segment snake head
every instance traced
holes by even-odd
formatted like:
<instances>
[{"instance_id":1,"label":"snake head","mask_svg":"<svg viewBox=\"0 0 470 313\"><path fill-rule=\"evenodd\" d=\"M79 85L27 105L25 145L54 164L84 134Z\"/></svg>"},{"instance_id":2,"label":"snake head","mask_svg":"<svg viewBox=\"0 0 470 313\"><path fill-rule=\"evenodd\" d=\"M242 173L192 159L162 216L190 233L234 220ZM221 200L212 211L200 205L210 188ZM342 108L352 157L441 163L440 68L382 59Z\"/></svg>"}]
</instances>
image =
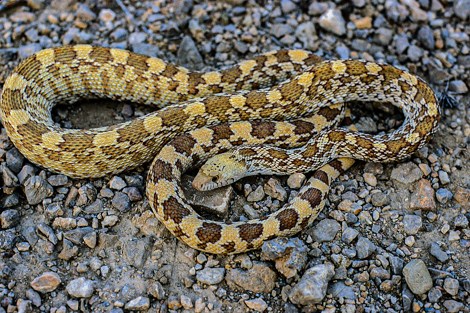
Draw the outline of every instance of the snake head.
<instances>
[{"instance_id":1,"label":"snake head","mask_svg":"<svg viewBox=\"0 0 470 313\"><path fill-rule=\"evenodd\" d=\"M202 191L207 191L222 187L230 184L246 176L249 176L246 164L243 160L238 159L234 153L230 152L226 152L212 157L206 161L206 162L200 169L193 181L192 184L195 189Z\"/></svg>"}]
</instances>

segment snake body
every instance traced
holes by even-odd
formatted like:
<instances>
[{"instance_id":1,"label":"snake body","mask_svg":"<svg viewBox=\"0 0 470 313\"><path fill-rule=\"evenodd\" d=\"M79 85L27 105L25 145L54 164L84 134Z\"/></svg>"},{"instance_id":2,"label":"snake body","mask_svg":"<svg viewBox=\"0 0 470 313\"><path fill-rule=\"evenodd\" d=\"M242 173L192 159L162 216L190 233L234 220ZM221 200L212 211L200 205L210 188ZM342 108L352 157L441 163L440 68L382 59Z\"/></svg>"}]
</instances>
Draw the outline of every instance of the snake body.
<instances>
[{"instance_id":1,"label":"snake body","mask_svg":"<svg viewBox=\"0 0 470 313\"><path fill-rule=\"evenodd\" d=\"M419 78L392 66L357 60L324 61L302 50L285 50L267 53L220 72L197 73L148 57L122 50L80 45L43 50L21 62L5 82L0 101L0 116L10 138L20 152L32 162L72 177L98 177L119 172L145 163L157 155L149 171L146 193L155 214L173 234L194 248L213 253L237 253L256 248L265 240L280 235L290 235L307 226L323 206L329 182L352 163L351 158L380 162L401 160L425 144L437 127L439 111L435 95L429 86ZM255 164L267 161L276 167L312 170L321 166L297 197L278 212L262 219L230 224L205 220L187 204L178 184L180 174L193 163L235 147L248 144L269 144L268 153L255 160ZM160 110L125 123L94 129L63 129L53 123L50 110L57 104L88 98L109 98L156 106ZM355 100L389 102L403 110L405 122L395 131L381 135L368 135L336 127L335 117L342 112L341 103ZM318 130L318 135L302 148L294 151L300 158L289 159L285 148L298 148L304 141L307 130ZM250 158L250 147L239 148Z\"/></svg>"}]
</instances>

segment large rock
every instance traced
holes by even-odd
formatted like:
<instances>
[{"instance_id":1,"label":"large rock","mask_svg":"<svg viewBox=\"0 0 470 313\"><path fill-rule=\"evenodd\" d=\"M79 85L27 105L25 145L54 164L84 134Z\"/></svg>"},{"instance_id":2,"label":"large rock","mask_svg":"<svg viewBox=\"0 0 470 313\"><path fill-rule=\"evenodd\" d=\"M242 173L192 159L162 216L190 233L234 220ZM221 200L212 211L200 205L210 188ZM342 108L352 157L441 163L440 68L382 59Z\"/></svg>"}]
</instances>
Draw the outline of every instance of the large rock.
<instances>
[{"instance_id":1,"label":"large rock","mask_svg":"<svg viewBox=\"0 0 470 313\"><path fill-rule=\"evenodd\" d=\"M334 270L334 266L330 264L320 264L308 269L304 274L301 279L291 290L289 294L289 298L294 304L303 305L310 305L320 303L326 295L328 283L333 277L335 273Z\"/></svg>"},{"instance_id":2,"label":"large rock","mask_svg":"<svg viewBox=\"0 0 470 313\"><path fill-rule=\"evenodd\" d=\"M403 269L403 274L405 278L407 284L411 291L415 294L420 295L425 293L429 291L433 286L432 278L424 262L420 259L414 259L407 264Z\"/></svg>"}]
</instances>

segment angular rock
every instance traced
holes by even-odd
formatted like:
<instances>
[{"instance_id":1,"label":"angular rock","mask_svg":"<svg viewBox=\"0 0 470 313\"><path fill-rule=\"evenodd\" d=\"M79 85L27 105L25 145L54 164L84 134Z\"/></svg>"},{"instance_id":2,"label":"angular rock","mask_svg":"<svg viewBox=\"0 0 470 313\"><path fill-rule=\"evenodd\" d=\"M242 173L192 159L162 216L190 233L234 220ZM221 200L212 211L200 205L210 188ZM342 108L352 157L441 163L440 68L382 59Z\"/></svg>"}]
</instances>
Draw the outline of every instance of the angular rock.
<instances>
[{"instance_id":1,"label":"angular rock","mask_svg":"<svg viewBox=\"0 0 470 313\"><path fill-rule=\"evenodd\" d=\"M86 279L85 277L81 277L71 281L67 284L66 289L69 295L73 297L80 298L86 298L90 297L93 293L95 288L95 284L94 281Z\"/></svg>"},{"instance_id":2,"label":"angular rock","mask_svg":"<svg viewBox=\"0 0 470 313\"><path fill-rule=\"evenodd\" d=\"M276 268L284 277L289 278L296 276L303 268L307 261L307 255L308 247L298 238L285 238L280 237L263 243L261 255L262 260L266 260L275 261Z\"/></svg>"},{"instance_id":3,"label":"angular rock","mask_svg":"<svg viewBox=\"0 0 470 313\"><path fill-rule=\"evenodd\" d=\"M407 284L411 291L415 294L420 295L425 293L429 291L433 286L432 278L424 262L420 259L414 259L408 263L403 269L403 274L405 278Z\"/></svg>"},{"instance_id":4,"label":"angular rock","mask_svg":"<svg viewBox=\"0 0 470 313\"><path fill-rule=\"evenodd\" d=\"M223 268L205 268L197 272L196 277L197 281L204 284L210 285L214 285L218 284L224 279L225 273L225 269Z\"/></svg>"},{"instance_id":5,"label":"angular rock","mask_svg":"<svg viewBox=\"0 0 470 313\"><path fill-rule=\"evenodd\" d=\"M346 32L346 23L340 11L336 9L330 9L320 16L319 21L319 25L326 30L340 36L345 34Z\"/></svg>"},{"instance_id":6,"label":"angular rock","mask_svg":"<svg viewBox=\"0 0 470 313\"><path fill-rule=\"evenodd\" d=\"M274 289L277 276L275 272L264 262L253 262L253 267L247 270L237 269L229 270L226 276L226 281L229 287L237 290L246 291L246 290L251 291L255 293L269 293Z\"/></svg>"},{"instance_id":7,"label":"angular rock","mask_svg":"<svg viewBox=\"0 0 470 313\"><path fill-rule=\"evenodd\" d=\"M364 237L360 237L356 245L357 255L359 259L365 259L371 255L377 248L374 243L373 243L368 239Z\"/></svg>"},{"instance_id":8,"label":"angular rock","mask_svg":"<svg viewBox=\"0 0 470 313\"><path fill-rule=\"evenodd\" d=\"M405 215L403 219L404 228L405 232L409 235L413 235L418 233L419 230L422 226L422 219L420 216L414 215Z\"/></svg>"},{"instance_id":9,"label":"angular rock","mask_svg":"<svg viewBox=\"0 0 470 313\"><path fill-rule=\"evenodd\" d=\"M323 219L315 226L310 229L312 230L308 232L313 238L316 242L329 242L333 240L338 232L341 228L341 225L336 221L332 219Z\"/></svg>"},{"instance_id":10,"label":"angular rock","mask_svg":"<svg viewBox=\"0 0 470 313\"><path fill-rule=\"evenodd\" d=\"M60 276L56 273L52 272L46 272L37 277L31 282L31 286L33 289L42 293L46 293L54 291L59 285L61 282Z\"/></svg>"},{"instance_id":11,"label":"angular rock","mask_svg":"<svg viewBox=\"0 0 470 313\"><path fill-rule=\"evenodd\" d=\"M289 293L289 298L294 304L303 305L312 305L321 302L326 295L328 283L334 276L334 266L330 264L320 264L308 269L297 284L293 287Z\"/></svg>"}]
</instances>

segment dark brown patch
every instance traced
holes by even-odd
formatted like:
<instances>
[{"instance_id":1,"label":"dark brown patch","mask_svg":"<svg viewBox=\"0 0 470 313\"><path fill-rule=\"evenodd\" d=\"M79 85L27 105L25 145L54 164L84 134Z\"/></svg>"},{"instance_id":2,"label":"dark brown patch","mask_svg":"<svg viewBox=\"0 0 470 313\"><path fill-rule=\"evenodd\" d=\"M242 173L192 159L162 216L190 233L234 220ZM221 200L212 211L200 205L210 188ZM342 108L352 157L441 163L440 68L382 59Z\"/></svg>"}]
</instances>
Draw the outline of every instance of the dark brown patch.
<instances>
[{"instance_id":1,"label":"dark brown patch","mask_svg":"<svg viewBox=\"0 0 470 313\"><path fill-rule=\"evenodd\" d=\"M205 84L205 80L202 77L203 74L201 73L190 73L188 77L188 93L192 95L195 95L199 93L199 88L198 88L200 85Z\"/></svg>"},{"instance_id":2,"label":"dark brown patch","mask_svg":"<svg viewBox=\"0 0 470 313\"><path fill-rule=\"evenodd\" d=\"M309 225L310 217L304 217L300 223L299 226L300 224L301 229L304 229Z\"/></svg>"},{"instance_id":3,"label":"dark brown patch","mask_svg":"<svg viewBox=\"0 0 470 313\"><path fill-rule=\"evenodd\" d=\"M347 67L346 72L347 73L352 76L359 76L364 74L368 72L368 71L366 68L364 63L350 60L351 61L344 61Z\"/></svg>"},{"instance_id":4,"label":"dark brown patch","mask_svg":"<svg viewBox=\"0 0 470 313\"><path fill-rule=\"evenodd\" d=\"M2 100L5 103L9 103L10 109L11 110L20 110L24 109L25 105L25 101L23 100L23 96L21 91L19 90L13 90L9 88L3 89Z\"/></svg>"},{"instance_id":5,"label":"dark brown patch","mask_svg":"<svg viewBox=\"0 0 470 313\"><path fill-rule=\"evenodd\" d=\"M266 107L266 105L268 102L264 93L256 91L252 91L246 95L246 105L254 110L262 109Z\"/></svg>"},{"instance_id":6,"label":"dark brown patch","mask_svg":"<svg viewBox=\"0 0 470 313\"><path fill-rule=\"evenodd\" d=\"M18 66L14 71L15 72L21 74L26 80L31 81L29 80L38 81L38 72L42 66L40 62L40 61L37 60L35 55L33 55L21 62Z\"/></svg>"},{"instance_id":7,"label":"dark brown patch","mask_svg":"<svg viewBox=\"0 0 470 313\"><path fill-rule=\"evenodd\" d=\"M174 222L174 223L179 224L182 222L183 218L189 215L190 214L190 210L186 209L183 205L178 202L176 198L172 197L170 197L170 198L163 202L162 206L164 215L164 220L167 221L171 218Z\"/></svg>"},{"instance_id":8,"label":"dark brown patch","mask_svg":"<svg viewBox=\"0 0 470 313\"><path fill-rule=\"evenodd\" d=\"M207 114L208 114L216 118L223 123L228 121L229 119L227 114L226 113L228 110L232 108L232 106L229 101L229 96L225 96L216 95L212 96L208 96L205 101L206 109Z\"/></svg>"},{"instance_id":9,"label":"dark brown patch","mask_svg":"<svg viewBox=\"0 0 470 313\"><path fill-rule=\"evenodd\" d=\"M391 140L386 143L385 143L387 147L388 153L392 155L397 155L402 149L406 148L409 144L402 138L403 139Z\"/></svg>"},{"instance_id":10,"label":"dark brown patch","mask_svg":"<svg viewBox=\"0 0 470 313\"><path fill-rule=\"evenodd\" d=\"M218 224L214 223L203 222L202 227L201 227L197 230L196 235L200 241L204 244L217 242L221 237L221 234L222 226Z\"/></svg>"},{"instance_id":11,"label":"dark brown patch","mask_svg":"<svg viewBox=\"0 0 470 313\"><path fill-rule=\"evenodd\" d=\"M230 242L227 242L223 244L222 243L222 247L225 249L225 253L231 253L235 251L235 243L232 241L228 241Z\"/></svg>"},{"instance_id":12,"label":"dark brown patch","mask_svg":"<svg viewBox=\"0 0 470 313\"><path fill-rule=\"evenodd\" d=\"M164 71L159 75L161 75L171 79L179 72L178 68L175 65L171 64L167 64Z\"/></svg>"},{"instance_id":13,"label":"dark brown patch","mask_svg":"<svg viewBox=\"0 0 470 313\"><path fill-rule=\"evenodd\" d=\"M332 141L344 141L345 139L345 133L340 131L333 131L328 133L328 138Z\"/></svg>"},{"instance_id":14,"label":"dark brown patch","mask_svg":"<svg viewBox=\"0 0 470 313\"><path fill-rule=\"evenodd\" d=\"M365 75L360 77L361 82L365 84L365 85L369 85L373 83L377 78L377 76L375 75Z\"/></svg>"},{"instance_id":15,"label":"dark brown patch","mask_svg":"<svg viewBox=\"0 0 470 313\"><path fill-rule=\"evenodd\" d=\"M188 135L183 135L185 136L179 136L174 139L171 143L177 152L186 156L190 155L194 146L196 145L196 141L193 137Z\"/></svg>"},{"instance_id":16,"label":"dark brown patch","mask_svg":"<svg viewBox=\"0 0 470 313\"><path fill-rule=\"evenodd\" d=\"M300 120L295 120L297 121L292 121L292 124L295 125L294 132L296 135L309 134L313 132L315 128L313 123L308 122Z\"/></svg>"},{"instance_id":17,"label":"dark brown patch","mask_svg":"<svg viewBox=\"0 0 470 313\"><path fill-rule=\"evenodd\" d=\"M66 64L70 64L73 60L77 59L77 54L75 50L73 48L69 47L61 47L54 50L54 60L59 63Z\"/></svg>"},{"instance_id":18,"label":"dark brown patch","mask_svg":"<svg viewBox=\"0 0 470 313\"><path fill-rule=\"evenodd\" d=\"M291 63L292 61L288 53L288 50L279 50L275 55L278 60L278 63L282 63L286 62Z\"/></svg>"},{"instance_id":19,"label":"dark brown patch","mask_svg":"<svg viewBox=\"0 0 470 313\"><path fill-rule=\"evenodd\" d=\"M233 133L230 128L228 124L223 124L219 125L212 127L213 133L213 137L215 142L219 142L221 140L228 140Z\"/></svg>"},{"instance_id":20,"label":"dark brown patch","mask_svg":"<svg viewBox=\"0 0 470 313\"><path fill-rule=\"evenodd\" d=\"M306 191L301 193L300 196L300 198L309 202L312 207L316 207L317 206L321 203L322 199L322 193L318 190L314 188L311 188Z\"/></svg>"},{"instance_id":21,"label":"dark brown patch","mask_svg":"<svg viewBox=\"0 0 470 313\"><path fill-rule=\"evenodd\" d=\"M168 107L166 108L161 110L160 112L160 116L162 119L162 124L166 127L171 127L171 126L179 128L189 117L181 108L177 107Z\"/></svg>"},{"instance_id":22,"label":"dark brown patch","mask_svg":"<svg viewBox=\"0 0 470 313\"><path fill-rule=\"evenodd\" d=\"M175 237L180 238L184 236L187 237L189 237L182 229L179 225L176 225L174 230L171 232L173 233Z\"/></svg>"},{"instance_id":23,"label":"dark brown patch","mask_svg":"<svg viewBox=\"0 0 470 313\"><path fill-rule=\"evenodd\" d=\"M269 149L269 155L280 160L285 160L289 158L288 154L285 151L273 148L274 149ZM280 162L280 166L283 166L283 163L285 162ZM284 164L285 167L288 164Z\"/></svg>"},{"instance_id":24,"label":"dark brown patch","mask_svg":"<svg viewBox=\"0 0 470 313\"><path fill-rule=\"evenodd\" d=\"M323 116L329 121L331 121L338 117L342 112L342 107L336 108L338 107L334 107L326 106L319 109L318 114Z\"/></svg>"},{"instance_id":25,"label":"dark brown patch","mask_svg":"<svg viewBox=\"0 0 470 313\"><path fill-rule=\"evenodd\" d=\"M116 139L118 143L125 142L129 142L131 146L132 145L142 142L142 134L140 133L143 128L144 128L144 124L142 119L134 119L136 120L132 120L130 124L129 124L125 127L116 130L120 136Z\"/></svg>"},{"instance_id":26,"label":"dark brown patch","mask_svg":"<svg viewBox=\"0 0 470 313\"><path fill-rule=\"evenodd\" d=\"M239 233L241 238L249 243L250 243L254 240L259 238L263 232L263 226L260 224L244 224L239 226L238 225Z\"/></svg>"},{"instance_id":27,"label":"dark brown patch","mask_svg":"<svg viewBox=\"0 0 470 313\"><path fill-rule=\"evenodd\" d=\"M340 173L344 172L343 166L341 162L338 160L336 159L331 161L327 164L329 165L334 168L334 169Z\"/></svg>"},{"instance_id":28,"label":"dark brown patch","mask_svg":"<svg viewBox=\"0 0 470 313\"><path fill-rule=\"evenodd\" d=\"M149 69L148 62L147 64L148 57L146 56L141 55L132 53L131 55L130 53L127 62L128 65L134 68L135 74L140 75Z\"/></svg>"},{"instance_id":29,"label":"dark brown patch","mask_svg":"<svg viewBox=\"0 0 470 313\"><path fill-rule=\"evenodd\" d=\"M124 77L125 73L126 70L124 65L120 64L118 64L115 68L114 72L119 79L122 79Z\"/></svg>"},{"instance_id":30,"label":"dark brown patch","mask_svg":"<svg viewBox=\"0 0 470 313\"><path fill-rule=\"evenodd\" d=\"M304 91L304 87L296 82L295 80L291 81L293 82L287 83L281 86L280 91L282 95L284 100L290 101L294 101L298 100Z\"/></svg>"},{"instance_id":31,"label":"dark brown patch","mask_svg":"<svg viewBox=\"0 0 470 313\"><path fill-rule=\"evenodd\" d=\"M314 156L318 152L318 148L316 144L310 144L305 147L305 149L303 155L307 158Z\"/></svg>"},{"instance_id":32,"label":"dark brown patch","mask_svg":"<svg viewBox=\"0 0 470 313\"><path fill-rule=\"evenodd\" d=\"M258 154L254 149L247 147L243 147L238 150L240 154L246 156L250 157L255 156Z\"/></svg>"},{"instance_id":33,"label":"dark brown patch","mask_svg":"<svg viewBox=\"0 0 470 313\"><path fill-rule=\"evenodd\" d=\"M92 49L89 55L91 59L98 63L107 63L113 60L113 58L109 49L105 48L96 47Z\"/></svg>"},{"instance_id":34,"label":"dark brown patch","mask_svg":"<svg viewBox=\"0 0 470 313\"><path fill-rule=\"evenodd\" d=\"M310 164L302 159L295 159L293 160L292 161L293 165L297 168L306 167Z\"/></svg>"},{"instance_id":35,"label":"dark brown patch","mask_svg":"<svg viewBox=\"0 0 470 313\"><path fill-rule=\"evenodd\" d=\"M360 137L356 137L357 145L358 145L362 147L367 150L369 150L373 148L373 144L372 141L366 138Z\"/></svg>"},{"instance_id":36,"label":"dark brown patch","mask_svg":"<svg viewBox=\"0 0 470 313\"><path fill-rule=\"evenodd\" d=\"M276 219L278 219L280 223L280 231L293 228L297 223L299 216L297 212L293 209L286 209L276 214Z\"/></svg>"},{"instance_id":37,"label":"dark brown patch","mask_svg":"<svg viewBox=\"0 0 470 313\"><path fill-rule=\"evenodd\" d=\"M221 72L221 82L224 83L229 84L233 84L239 79L242 74L242 71L239 69L240 68L236 66L229 69L225 70Z\"/></svg>"},{"instance_id":38,"label":"dark brown patch","mask_svg":"<svg viewBox=\"0 0 470 313\"><path fill-rule=\"evenodd\" d=\"M402 72L402 71L392 66L388 65L382 65L382 71L379 73L382 74L384 76L384 80L387 81L392 81L399 78L401 76Z\"/></svg>"},{"instance_id":39,"label":"dark brown patch","mask_svg":"<svg viewBox=\"0 0 470 313\"><path fill-rule=\"evenodd\" d=\"M329 183L328 175L322 170L316 170L312 177L321 181L326 184L330 184Z\"/></svg>"},{"instance_id":40,"label":"dark brown patch","mask_svg":"<svg viewBox=\"0 0 470 313\"><path fill-rule=\"evenodd\" d=\"M170 181L171 180L173 179L172 168L171 164L168 163L162 160L157 159L153 162L152 167L153 170L149 173L154 173L151 179L155 182L160 179L162 178Z\"/></svg>"},{"instance_id":41,"label":"dark brown patch","mask_svg":"<svg viewBox=\"0 0 470 313\"><path fill-rule=\"evenodd\" d=\"M177 89L179 85L179 82L171 80L171 81L168 82L168 91L170 91L175 92Z\"/></svg>"},{"instance_id":42,"label":"dark brown patch","mask_svg":"<svg viewBox=\"0 0 470 313\"><path fill-rule=\"evenodd\" d=\"M276 129L275 123L273 122L263 122L261 123L253 123L252 125L252 129L251 133L254 137L259 138L265 138L269 137L273 135Z\"/></svg>"},{"instance_id":43,"label":"dark brown patch","mask_svg":"<svg viewBox=\"0 0 470 313\"><path fill-rule=\"evenodd\" d=\"M435 120L434 118L430 116L427 116L423 118L423 120L416 126L416 130L420 135L420 136L424 137L431 132L434 126L434 122Z\"/></svg>"}]
</instances>

